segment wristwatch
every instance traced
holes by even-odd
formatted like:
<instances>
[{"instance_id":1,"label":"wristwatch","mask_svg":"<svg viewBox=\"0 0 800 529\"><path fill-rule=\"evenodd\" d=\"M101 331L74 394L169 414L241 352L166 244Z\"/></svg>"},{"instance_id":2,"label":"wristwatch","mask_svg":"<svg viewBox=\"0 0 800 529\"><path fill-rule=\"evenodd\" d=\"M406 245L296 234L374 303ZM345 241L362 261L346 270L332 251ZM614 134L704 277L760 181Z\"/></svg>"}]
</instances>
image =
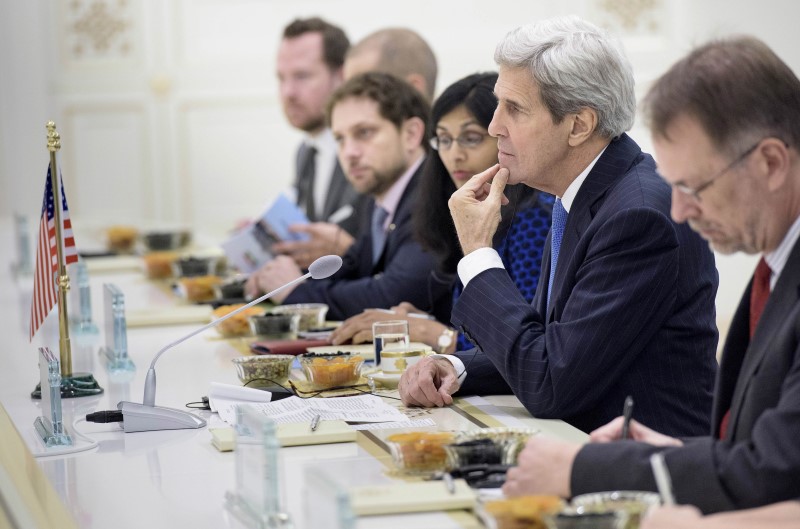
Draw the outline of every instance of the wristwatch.
<instances>
[{"instance_id":1,"label":"wristwatch","mask_svg":"<svg viewBox=\"0 0 800 529\"><path fill-rule=\"evenodd\" d=\"M446 327L442 333L438 338L437 343L437 352L440 354L445 354L454 343L456 338L456 330Z\"/></svg>"}]
</instances>

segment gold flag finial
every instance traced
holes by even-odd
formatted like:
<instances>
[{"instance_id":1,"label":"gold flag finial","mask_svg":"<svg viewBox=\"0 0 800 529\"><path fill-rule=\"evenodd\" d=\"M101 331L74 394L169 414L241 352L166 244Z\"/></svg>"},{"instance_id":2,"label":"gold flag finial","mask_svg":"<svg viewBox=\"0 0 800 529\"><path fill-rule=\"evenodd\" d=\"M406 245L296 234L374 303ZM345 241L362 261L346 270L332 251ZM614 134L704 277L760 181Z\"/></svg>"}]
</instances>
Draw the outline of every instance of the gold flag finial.
<instances>
[{"instance_id":1,"label":"gold flag finial","mask_svg":"<svg viewBox=\"0 0 800 529\"><path fill-rule=\"evenodd\" d=\"M56 124L52 121L48 121L46 125L47 131L47 147L49 152L55 152L59 150L61 146L60 143L60 136L56 129Z\"/></svg>"}]
</instances>

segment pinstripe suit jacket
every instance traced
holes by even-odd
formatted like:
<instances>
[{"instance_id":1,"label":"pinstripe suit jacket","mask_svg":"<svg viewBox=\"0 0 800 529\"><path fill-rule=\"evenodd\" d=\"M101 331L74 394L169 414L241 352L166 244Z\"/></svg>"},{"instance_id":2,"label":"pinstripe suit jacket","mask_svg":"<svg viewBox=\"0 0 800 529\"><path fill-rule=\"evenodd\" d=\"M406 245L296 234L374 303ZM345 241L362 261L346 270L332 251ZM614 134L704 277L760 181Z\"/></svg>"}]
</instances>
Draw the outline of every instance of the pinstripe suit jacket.
<instances>
[{"instance_id":1,"label":"pinstripe suit jacket","mask_svg":"<svg viewBox=\"0 0 800 529\"><path fill-rule=\"evenodd\" d=\"M711 436L687 440L683 447L668 448L664 453L677 502L696 505L705 513L755 507L800 497L800 337L800 241L793 249L765 307L751 342L749 335L749 305L752 282L745 292L735 314L726 340L716 387ZM573 494L604 490L656 490L648 456L661 449L642 443L619 442L585 446L576 458L571 478ZM726 440L720 441L717 434L722 417L729 409L731 413Z\"/></svg>"},{"instance_id":2,"label":"pinstripe suit jacket","mask_svg":"<svg viewBox=\"0 0 800 529\"><path fill-rule=\"evenodd\" d=\"M625 134L610 143L580 188L572 206L565 229L548 311L546 280L540 281L532 305L525 302L503 269L488 269L471 280L453 309L453 324L475 343L479 352L459 354L469 371L460 393L493 394L511 390L535 417L562 419L587 432L620 415L626 395L634 396L635 418L665 433L677 435L700 435L708 431L713 383L716 370L715 350L717 342L714 304L718 281L713 255L705 242L686 225L676 225L670 218L670 187L656 174L654 160ZM550 274L549 238L543 256L542 279Z\"/></svg>"}]
</instances>

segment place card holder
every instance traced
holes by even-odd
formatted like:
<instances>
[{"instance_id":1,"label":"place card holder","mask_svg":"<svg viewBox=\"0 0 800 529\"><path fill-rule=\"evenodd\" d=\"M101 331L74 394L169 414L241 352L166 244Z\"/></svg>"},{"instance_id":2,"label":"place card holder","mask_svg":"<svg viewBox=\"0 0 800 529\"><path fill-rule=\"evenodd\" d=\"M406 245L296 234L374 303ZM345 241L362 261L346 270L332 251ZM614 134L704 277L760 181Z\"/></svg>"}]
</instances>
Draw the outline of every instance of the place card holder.
<instances>
[{"instance_id":1,"label":"place card holder","mask_svg":"<svg viewBox=\"0 0 800 529\"><path fill-rule=\"evenodd\" d=\"M31 248L28 227L28 220L26 216L16 213L14 215L14 236L17 255L17 261L12 264L12 271L16 277L23 276L31 276L33 273L33 266Z\"/></svg>"},{"instance_id":2,"label":"place card holder","mask_svg":"<svg viewBox=\"0 0 800 529\"><path fill-rule=\"evenodd\" d=\"M88 269L85 262L80 258L77 263L70 265L70 275L73 279L72 286L70 290L70 306L72 309L69 314L70 316L70 330L73 335L99 335L99 330L97 326L93 321L92 314L91 291Z\"/></svg>"},{"instance_id":3,"label":"place card holder","mask_svg":"<svg viewBox=\"0 0 800 529\"><path fill-rule=\"evenodd\" d=\"M293 527L290 516L281 509L281 497L279 455L280 443L277 436L277 424L271 419L256 410L254 406L245 404L236 406L235 490L226 492L225 504L227 510L248 528L266 529L279 528L289 529Z\"/></svg>"},{"instance_id":4,"label":"place card holder","mask_svg":"<svg viewBox=\"0 0 800 529\"><path fill-rule=\"evenodd\" d=\"M40 380L42 414L35 419L34 428L44 443L46 447L65 446L71 446L73 443L62 422L61 381L60 362L58 357L47 347L39 347L39 356Z\"/></svg>"},{"instance_id":5,"label":"place card holder","mask_svg":"<svg viewBox=\"0 0 800 529\"><path fill-rule=\"evenodd\" d=\"M336 473L319 465L312 464L306 465L304 480L306 484L306 490L304 510L307 516L306 523L307 527L329 527L333 529L355 529L357 517L352 509L348 487Z\"/></svg>"},{"instance_id":6,"label":"place card holder","mask_svg":"<svg viewBox=\"0 0 800 529\"><path fill-rule=\"evenodd\" d=\"M135 366L129 357L127 345L127 327L126 323L124 295L116 285L107 282L104 286L105 318L105 337L106 345L100 349L107 362L107 369L111 372L127 372L135 370Z\"/></svg>"}]
</instances>

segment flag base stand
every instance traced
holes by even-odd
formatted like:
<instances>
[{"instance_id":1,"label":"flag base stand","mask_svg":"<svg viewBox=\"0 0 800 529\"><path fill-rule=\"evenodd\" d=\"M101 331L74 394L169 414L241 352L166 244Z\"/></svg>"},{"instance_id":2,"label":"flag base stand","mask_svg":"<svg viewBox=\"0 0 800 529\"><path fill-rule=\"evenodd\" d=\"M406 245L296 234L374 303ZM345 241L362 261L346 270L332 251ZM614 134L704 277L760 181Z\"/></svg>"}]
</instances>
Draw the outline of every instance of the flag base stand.
<instances>
[{"instance_id":1,"label":"flag base stand","mask_svg":"<svg viewBox=\"0 0 800 529\"><path fill-rule=\"evenodd\" d=\"M105 391L99 385L91 373L74 373L70 375L62 377L60 388L61 398L72 398L98 395ZM41 399L41 384L37 384L36 388L31 394L32 399Z\"/></svg>"}]
</instances>

